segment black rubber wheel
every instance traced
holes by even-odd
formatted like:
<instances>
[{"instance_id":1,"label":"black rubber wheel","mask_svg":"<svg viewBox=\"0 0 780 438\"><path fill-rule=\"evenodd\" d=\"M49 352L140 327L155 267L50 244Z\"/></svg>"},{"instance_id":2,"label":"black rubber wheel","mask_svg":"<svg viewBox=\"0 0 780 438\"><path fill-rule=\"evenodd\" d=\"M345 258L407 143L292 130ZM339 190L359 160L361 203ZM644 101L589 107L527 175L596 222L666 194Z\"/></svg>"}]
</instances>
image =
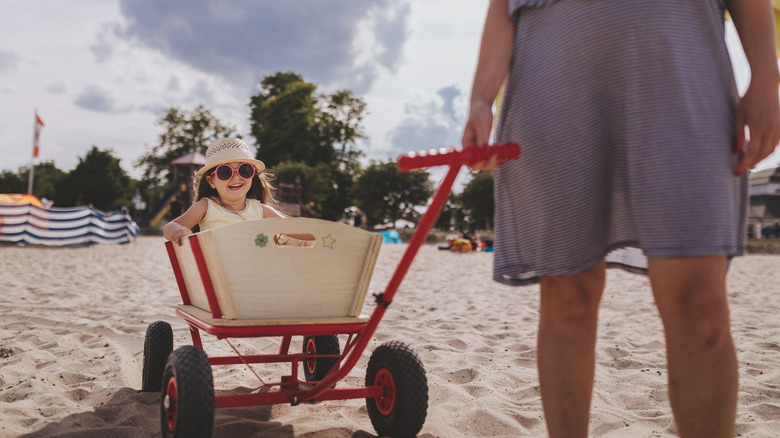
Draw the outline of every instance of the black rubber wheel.
<instances>
[{"instance_id":1,"label":"black rubber wheel","mask_svg":"<svg viewBox=\"0 0 780 438\"><path fill-rule=\"evenodd\" d=\"M192 346L185 346L177 349L169 357L163 375L162 383L161 422L163 437L190 438L209 438L212 434L214 419L214 392L212 370L207 356L202 349Z\"/></svg>"},{"instance_id":2,"label":"black rubber wheel","mask_svg":"<svg viewBox=\"0 0 780 438\"><path fill-rule=\"evenodd\" d=\"M171 327L167 322L161 321L156 321L148 326L145 337L142 376L142 392L155 392L161 390L163 372L167 359L173 349L173 335Z\"/></svg>"},{"instance_id":3,"label":"black rubber wheel","mask_svg":"<svg viewBox=\"0 0 780 438\"><path fill-rule=\"evenodd\" d=\"M302 352L306 354L335 355L339 355L340 351L339 338L335 335L322 335L318 336L305 336L303 340ZM319 358L305 361L303 365L305 378L306 381L317 381L322 380L338 361L337 357Z\"/></svg>"},{"instance_id":4,"label":"black rubber wheel","mask_svg":"<svg viewBox=\"0 0 780 438\"><path fill-rule=\"evenodd\" d=\"M426 372L419 357L410 346L402 342L390 341L379 346L371 355L366 372L366 387L381 386L385 389L383 397L366 399L368 414L375 429L380 436L389 436L394 438L415 437L422 427L426 418L428 402L428 390Z\"/></svg>"}]
</instances>

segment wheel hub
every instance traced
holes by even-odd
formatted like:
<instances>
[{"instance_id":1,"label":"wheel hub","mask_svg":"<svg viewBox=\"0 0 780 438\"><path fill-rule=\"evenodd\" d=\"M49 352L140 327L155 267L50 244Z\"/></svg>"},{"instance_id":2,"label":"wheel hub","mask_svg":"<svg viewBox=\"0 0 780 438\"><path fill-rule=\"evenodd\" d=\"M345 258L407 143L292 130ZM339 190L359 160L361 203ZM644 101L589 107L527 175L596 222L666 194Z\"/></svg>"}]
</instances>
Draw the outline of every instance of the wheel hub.
<instances>
[{"instance_id":1,"label":"wheel hub","mask_svg":"<svg viewBox=\"0 0 780 438\"><path fill-rule=\"evenodd\" d=\"M383 367L377 374L375 378L375 386L381 386L384 390L383 396L375 399L377 408L381 414L386 416L391 414L393 410L396 396L394 379L390 371Z\"/></svg>"},{"instance_id":2,"label":"wheel hub","mask_svg":"<svg viewBox=\"0 0 780 438\"><path fill-rule=\"evenodd\" d=\"M172 432L176 430L177 408L177 391L175 378L171 378L168 382L165 396L163 402L163 406L166 418L168 430Z\"/></svg>"},{"instance_id":3,"label":"wheel hub","mask_svg":"<svg viewBox=\"0 0 780 438\"><path fill-rule=\"evenodd\" d=\"M310 338L307 342L306 349L307 354L316 354L316 349L314 339ZM306 361L306 367L310 374L314 374L316 371L316 359L310 359Z\"/></svg>"}]
</instances>

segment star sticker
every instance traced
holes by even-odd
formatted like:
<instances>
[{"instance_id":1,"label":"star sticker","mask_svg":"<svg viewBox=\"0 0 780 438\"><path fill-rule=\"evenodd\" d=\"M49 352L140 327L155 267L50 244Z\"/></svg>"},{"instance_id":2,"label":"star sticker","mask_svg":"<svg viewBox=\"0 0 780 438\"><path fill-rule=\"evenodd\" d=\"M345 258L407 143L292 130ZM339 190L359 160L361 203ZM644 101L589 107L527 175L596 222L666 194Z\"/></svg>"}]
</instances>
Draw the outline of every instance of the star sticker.
<instances>
[{"instance_id":1,"label":"star sticker","mask_svg":"<svg viewBox=\"0 0 780 438\"><path fill-rule=\"evenodd\" d=\"M335 238L334 240L330 234L322 238L323 240L323 247L326 247L332 249L335 242Z\"/></svg>"},{"instance_id":2,"label":"star sticker","mask_svg":"<svg viewBox=\"0 0 780 438\"><path fill-rule=\"evenodd\" d=\"M265 247L268 242L268 239L266 235L262 234L257 234L256 238L254 241L256 246L263 247Z\"/></svg>"}]
</instances>

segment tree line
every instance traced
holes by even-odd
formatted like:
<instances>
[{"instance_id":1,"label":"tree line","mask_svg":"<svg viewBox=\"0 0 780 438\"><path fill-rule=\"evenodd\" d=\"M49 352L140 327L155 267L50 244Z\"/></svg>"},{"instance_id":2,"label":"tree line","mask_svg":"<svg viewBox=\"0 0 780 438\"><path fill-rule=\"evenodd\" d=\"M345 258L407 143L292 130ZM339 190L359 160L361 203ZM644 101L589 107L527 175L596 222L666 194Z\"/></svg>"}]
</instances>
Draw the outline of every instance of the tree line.
<instances>
[{"instance_id":1,"label":"tree line","mask_svg":"<svg viewBox=\"0 0 780 438\"><path fill-rule=\"evenodd\" d=\"M250 133L257 147L257 158L264 162L278 185L284 184L299 187L301 204L309 206L314 216L329 220L344 220L355 206L365 214L368 226L376 226L404 219L415 222L434 190L429 172L421 171L400 173L394 161L372 161L365 167L361 164L362 152L356 148L356 141L363 137L361 123L366 110L366 103L347 89L328 94L318 94L316 85L291 72L280 72L262 79L260 91L249 99ZM219 138L243 136L234 125L223 122L202 105L191 111L170 107L155 121L163 129L156 142L133 164L143 172L140 180L129 177L112 150L93 146L84 156L80 156L76 167L68 172L58 169L51 160L35 164L34 195L53 201L55 206L63 207L89 204L106 211L132 206L131 200L136 193L155 204L173 186L179 183L171 165L172 160L192 152L204 153L210 143ZM451 194L436 224L439 229L469 231L492 228L493 211L492 176L490 172L472 172L461 194ZM0 170L0 193L25 193L29 167L24 166L15 171Z\"/></svg>"}]
</instances>

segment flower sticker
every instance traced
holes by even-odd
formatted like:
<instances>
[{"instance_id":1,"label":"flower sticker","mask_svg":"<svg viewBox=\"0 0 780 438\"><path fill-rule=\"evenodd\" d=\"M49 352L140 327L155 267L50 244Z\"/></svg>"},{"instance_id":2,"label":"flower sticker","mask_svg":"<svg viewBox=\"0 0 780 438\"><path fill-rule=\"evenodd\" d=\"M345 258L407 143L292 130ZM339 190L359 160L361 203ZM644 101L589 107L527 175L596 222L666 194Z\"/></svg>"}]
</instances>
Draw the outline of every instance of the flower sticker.
<instances>
[{"instance_id":1,"label":"flower sticker","mask_svg":"<svg viewBox=\"0 0 780 438\"><path fill-rule=\"evenodd\" d=\"M266 246L268 242L268 238L266 235L262 234L258 234L255 239L254 241L256 246L262 247Z\"/></svg>"}]
</instances>

